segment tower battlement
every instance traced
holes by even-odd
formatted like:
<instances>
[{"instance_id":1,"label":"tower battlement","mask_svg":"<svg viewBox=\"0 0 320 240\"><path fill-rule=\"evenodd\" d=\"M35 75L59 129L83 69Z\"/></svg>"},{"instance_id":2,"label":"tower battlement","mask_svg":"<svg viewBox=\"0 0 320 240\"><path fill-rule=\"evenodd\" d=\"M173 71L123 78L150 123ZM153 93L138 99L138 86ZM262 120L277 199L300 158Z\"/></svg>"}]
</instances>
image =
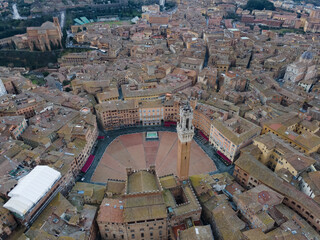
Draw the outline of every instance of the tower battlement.
<instances>
[{"instance_id":1,"label":"tower battlement","mask_svg":"<svg viewBox=\"0 0 320 240\"><path fill-rule=\"evenodd\" d=\"M180 107L180 121L177 126L178 142L178 157L177 170L177 174L180 180L184 180L188 178L189 174L190 156L191 144L194 134L194 126L192 125L193 115L193 110L191 106L187 103L186 105Z\"/></svg>"},{"instance_id":2,"label":"tower battlement","mask_svg":"<svg viewBox=\"0 0 320 240\"><path fill-rule=\"evenodd\" d=\"M189 104L187 104L185 105L180 107L180 121L177 126L177 130L178 136L180 141L184 143L188 142L192 140L194 135L194 126L192 125L193 115L193 110Z\"/></svg>"}]
</instances>

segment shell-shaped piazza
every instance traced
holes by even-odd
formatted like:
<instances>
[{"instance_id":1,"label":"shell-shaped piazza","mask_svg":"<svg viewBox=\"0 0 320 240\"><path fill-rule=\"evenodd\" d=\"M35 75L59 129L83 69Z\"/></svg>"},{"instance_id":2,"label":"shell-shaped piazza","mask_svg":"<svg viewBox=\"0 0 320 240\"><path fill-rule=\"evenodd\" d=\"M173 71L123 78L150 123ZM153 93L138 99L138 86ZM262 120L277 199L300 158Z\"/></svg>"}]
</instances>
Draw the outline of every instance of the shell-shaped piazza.
<instances>
[{"instance_id":1,"label":"shell-shaped piazza","mask_svg":"<svg viewBox=\"0 0 320 240\"><path fill-rule=\"evenodd\" d=\"M145 133L138 133L119 136L108 146L94 173L91 180L93 182L105 182L109 179L126 179L126 168L130 167L133 169L146 169L155 164L158 177L172 173L176 175L177 162L178 140L177 133L171 132L158 132L159 136L159 140L155 141L145 141ZM216 170L216 167L214 163L193 139L191 146L190 175L210 172Z\"/></svg>"}]
</instances>

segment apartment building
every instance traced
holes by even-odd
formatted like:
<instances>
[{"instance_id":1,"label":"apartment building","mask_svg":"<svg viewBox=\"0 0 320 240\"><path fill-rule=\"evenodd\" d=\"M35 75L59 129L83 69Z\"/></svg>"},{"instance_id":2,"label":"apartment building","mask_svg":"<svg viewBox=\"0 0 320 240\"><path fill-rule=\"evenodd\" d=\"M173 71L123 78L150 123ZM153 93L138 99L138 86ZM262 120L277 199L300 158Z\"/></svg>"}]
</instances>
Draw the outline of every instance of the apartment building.
<instances>
[{"instance_id":1,"label":"apartment building","mask_svg":"<svg viewBox=\"0 0 320 240\"><path fill-rule=\"evenodd\" d=\"M192 80L187 77L189 76L177 74L169 74L161 80L159 84L155 82L150 83L146 83L122 85L121 88L123 94L124 100L134 99L142 101L165 99L166 95L176 93L185 89L192 86Z\"/></svg>"},{"instance_id":2,"label":"apartment building","mask_svg":"<svg viewBox=\"0 0 320 240\"><path fill-rule=\"evenodd\" d=\"M199 103L197 103L196 99L193 99L190 104L194 110L193 124L195 128L202 132L200 134L205 136L205 137L209 139L211 129L212 121L215 119L226 120L228 117L228 112L214 107L212 106Z\"/></svg>"},{"instance_id":3,"label":"apartment building","mask_svg":"<svg viewBox=\"0 0 320 240\"><path fill-rule=\"evenodd\" d=\"M320 202L320 171L312 171L310 172L304 172L301 176L300 188L302 192L303 192L307 195L312 198L319 204Z\"/></svg>"},{"instance_id":4,"label":"apartment building","mask_svg":"<svg viewBox=\"0 0 320 240\"><path fill-rule=\"evenodd\" d=\"M169 126L171 123L175 123L178 122L180 118L179 114L180 108L180 99L171 98L173 97L169 94L167 99L163 104L164 108L164 120L166 125L166 122Z\"/></svg>"},{"instance_id":5,"label":"apartment building","mask_svg":"<svg viewBox=\"0 0 320 240\"><path fill-rule=\"evenodd\" d=\"M125 126L133 126L139 124L140 120L139 115L139 105L137 101L132 99L124 101L118 100L114 101L104 102L97 105L95 107L97 114L98 121L100 122L104 129L109 130L116 128L119 128Z\"/></svg>"},{"instance_id":6,"label":"apartment building","mask_svg":"<svg viewBox=\"0 0 320 240\"><path fill-rule=\"evenodd\" d=\"M152 25L167 25L169 22L169 16L167 15L154 14L150 14L149 17L149 23Z\"/></svg>"},{"instance_id":7,"label":"apartment building","mask_svg":"<svg viewBox=\"0 0 320 240\"><path fill-rule=\"evenodd\" d=\"M23 132L21 136L24 142L28 144L33 147L42 146L47 148L58 138L57 131L69 122L79 116L79 112L72 109L54 105L50 104L45 104L47 105L38 106L36 110L37 114L29 120L30 126Z\"/></svg>"},{"instance_id":8,"label":"apartment building","mask_svg":"<svg viewBox=\"0 0 320 240\"><path fill-rule=\"evenodd\" d=\"M238 116L235 116L231 118L224 121L217 119L212 122L209 141L214 147L218 151L216 152L224 158L227 162L232 163L236 158L240 152L240 149L252 143L253 138L261 134L261 128L245 119Z\"/></svg>"},{"instance_id":9,"label":"apartment building","mask_svg":"<svg viewBox=\"0 0 320 240\"><path fill-rule=\"evenodd\" d=\"M267 232L273 229L275 225L275 221L269 214L270 210L276 206L281 204L284 198L282 195L262 184L261 184L256 187L249 190L243 193L235 194L233 198L235 203L242 214L253 228L260 228L263 232Z\"/></svg>"},{"instance_id":10,"label":"apartment building","mask_svg":"<svg viewBox=\"0 0 320 240\"><path fill-rule=\"evenodd\" d=\"M139 106L139 113L140 121L144 126L147 125L159 125L163 122L164 118L164 107L161 101L157 100L159 101L152 101L142 102Z\"/></svg>"},{"instance_id":11,"label":"apartment building","mask_svg":"<svg viewBox=\"0 0 320 240\"><path fill-rule=\"evenodd\" d=\"M0 116L9 116L20 115L24 115L26 119L33 117L35 114L35 108L44 103L46 101L40 97L34 94L30 93L23 93L18 95L14 95L8 94L0 98Z\"/></svg>"},{"instance_id":12,"label":"apartment building","mask_svg":"<svg viewBox=\"0 0 320 240\"><path fill-rule=\"evenodd\" d=\"M318 204L311 198L306 197L305 193L304 193L297 189L289 183L285 182L280 178L273 172L260 162L256 158L249 154L242 154L239 158L235 163L235 167L233 175L240 184L244 187L250 189L259 185L259 184L263 184L284 196L283 204L287 206L296 212L305 220L320 234L320 208Z\"/></svg>"},{"instance_id":13,"label":"apartment building","mask_svg":"<svg viewBox=\"0 0 320 240\"><path fill-rule=\"evenodd\" d=\"M97 212L97 207L92 205L85 204L79 208L78 203L68 200L59 192L52 200L49 205L45 208L38 218L30 228L28 228L21 238L26 239L55 239L57 235L62 239L66 238L72 240L81 239L90 240L94 240L98 238L98 232L97 225L95 221Z\"/></svg>"},{"instance_id":14,"label":"apartment building","mask_svg":"<svg viewBox=\"0 0 320 240\"><path fill-rule=\"evenodd\" d=\"M259 159L261 162L272 170L276 172L282 171L284 170L288 173L295 177L297 177L303 172L311 169L316 162L313 158L305 156L305 155L297 150L288 143L287 143L276 135L269 133L263 135L259 136L253 140L253 144L258 147L261 152Z\"/></svg>"},{"instance_id":15,"label":"apartment building","mask_svg":"<svg viewBox=\"0 0 320 240\"><path fill-rule=\"evenodd\" d=\"M119 94L118 89L114 88L113 88L111 89L110 89L101 93L97 93L96 96L97 99L99 103L110 101L117 100L119 99Z\"/></svg>"},{"instance_id":16,"label":"apartment building","mask_svg":"<svg viewBox=\"0 0 320 240\"><path fill-rule=\"evenodd\" d=\"M98 136L98 129L97 125L96 116L91 113L90 109L84 107L80 112L79 117L71 121L66 125L61 128L57 133L59 137L65 142L65 146L61 149L69 155L73 156L75 160L75 164L72 165L73 172L77 175L83 167L88 159L91 153L92 148Z\"/></svg>"},{"instance_id":17,"label":"apartment building","mask_svg":"<svg viewBox=\"0 0 320 240\"><path fill-rule=\"evenodd\" d=\"M28 125L24 117L25 116L9 116L5 117L0 117L0 137L4 137L5 136L6 138L19 139L22 133L24 132Z\"/></svg>"},{"instance_id":18,"label":"apartment building","mask_svg":"<svg viewBox=\"0 0 320 240\"><path fill-rule=\"evenodd\" d=\"M316 134L319 130L319 126L316 122L312 122L300 119L297 113L289 113L280 116L271 120L264 122L263 125L262 134L269 132L274 134L278 136L293 146L298 150L308 155L312 153L320 150L320 137Z\"/></svg>"},{"instance_id":19,"label":"apartment building","mask_svg":"<svg viewBox=\"0 0 320 240\"><path fill-rule=\"evenodd\" d=\"M184 68L197 71L200 72L202 70L204 61L203 59L199 59L195 58L186 57L182 59L180 64L181 68Z\"/></svg>"},{"instance_id":20,"label":"apartment building","mask_svg":"<svg viewBox=\"0 0 320 240\"><path fill-rule=\"evenodd\" d=\"M61 57L59 60L59 62L62 66L69 65L74 65L83 64L88 61L88 53L86 52L82 53L70 53Z\"/></svg>"},{"instance_id":21,"label":"apartment building","mask_svg":"<svg viewBox=\"0 0 320 240\"><path fill-rule=\"evenodd\" d=\"M142 83L144 84L132 85L122 85L121 88L123 94L124 100L128 100L133 99L144 101L162 99L160 98L165 98L166 93L167 93L171 92L165 87L160 86L156 83Z\"/></svg>"},{"instance_id":22,"label":"apartment building","mask_svg":"<svg viewBox=\"0 0 320 240\"><path fill-rule=\"evenodd\" d=\"M74 183L76 178L88 160L92 149L98 135L98 131L95 114L94 116L87 107L80 111L77 117L66 124L56 132L56 138L46 153L41 155L40 164L48 165L61 173L60 187L65 190L71 187Z\"/></svg>"},{"instance_id":23,"label":"apartment building","mask_svg":"<svg viewBox=\"0 0 320 240\"><path fill-rule=\"evenodd\" d=\"M13 230L17 227L17 223L12 214L7 209L3 207L3 200L1 200L0 203L0 238L2 239L6 239L12 234Z\"/></svg>"}]
</instances>

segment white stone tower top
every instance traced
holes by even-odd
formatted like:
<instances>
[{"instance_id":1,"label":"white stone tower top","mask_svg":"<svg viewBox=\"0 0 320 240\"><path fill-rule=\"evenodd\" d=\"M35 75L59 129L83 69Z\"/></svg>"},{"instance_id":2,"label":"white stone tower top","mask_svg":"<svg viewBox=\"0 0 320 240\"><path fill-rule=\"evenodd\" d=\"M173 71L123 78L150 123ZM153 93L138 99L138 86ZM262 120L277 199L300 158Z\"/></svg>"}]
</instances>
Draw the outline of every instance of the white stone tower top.
<instances>
[{"instance_id":1,"label":"white stone tower top","mask_svg":"<svg viewBox=\"0 0 320 240\"><path fill-rule=\"evenodd\" d=\"M0 97L7 94L7 92L3 83L1 79L0 80Z\"/></svg>"},{"instance_id":2,"label":"white stone tower top","mask_svg":"<svg viewBox=\"0 0 320 240\"><path fill-rule=\"evenodd\" d=\"M194 134L194 126L192 125L193 115L193 111L191 106L190 106L188 102L186 105L180 107L180 121L177 126L177 131L179 139L182 143L190 142L193 138Z\"/></svg>"}]
</instances>

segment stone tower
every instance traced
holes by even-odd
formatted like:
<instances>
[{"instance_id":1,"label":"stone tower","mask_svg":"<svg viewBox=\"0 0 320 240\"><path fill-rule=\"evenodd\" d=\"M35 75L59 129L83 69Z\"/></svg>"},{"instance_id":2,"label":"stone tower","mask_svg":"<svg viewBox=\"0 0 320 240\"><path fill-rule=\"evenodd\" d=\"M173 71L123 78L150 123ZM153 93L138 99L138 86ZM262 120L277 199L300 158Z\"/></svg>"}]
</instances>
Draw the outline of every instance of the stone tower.
<instances>
[{"instance_id":1,"label":"stone tower","mask_svg":"<svg viewBox=\"0 0 320 240\"><path fill-rule=\"evenodd\" d=\"M0 80L0 97L7 94L7 92L5 87L1 79Z\"/></svg>"},{"instance_id":2,"label":"stone tower","mask_svg":"<svg viewBox=\"0 0 320 240\"><path fill-rule=\"evenodd\" d=\"M59 20L57 17L53 17L53 22L56 27L56 28L59 36L60 42L63 35L62 30L60 25Z\"/></svg>"},{"instance_id":3,"label":"stone tower","mask_svg":"<svg viewBox=\"0 0 320 240\"><path fill-rule=\"evenodd\" d=\"M190 156L191 144L194 134L194 127L192 124L193 115L193 111L188 102L186 105L180 107L180 122L177 126L178 140L178 150L177 171L177 175L180 180L184 180L188 178L189 174Z\"/></svg>"}]
</instances>

